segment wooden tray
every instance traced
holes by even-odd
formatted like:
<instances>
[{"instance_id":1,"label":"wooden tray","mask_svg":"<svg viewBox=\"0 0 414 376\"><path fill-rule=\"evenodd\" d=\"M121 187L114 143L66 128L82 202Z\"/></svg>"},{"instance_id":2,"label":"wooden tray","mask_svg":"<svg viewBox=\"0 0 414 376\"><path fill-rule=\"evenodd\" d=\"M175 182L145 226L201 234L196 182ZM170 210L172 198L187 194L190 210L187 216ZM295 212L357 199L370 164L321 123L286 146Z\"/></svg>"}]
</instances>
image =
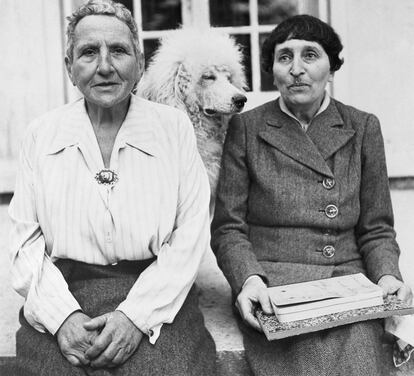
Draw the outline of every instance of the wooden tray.
<instances>
[{"instance_id":1,"label":"wooden tray","mask_svg":"<svg viewBox=\"0 0 414 376\"><path fill-rule=\"evenodd\" d=\"M318 331L356 322L383 318L396 315L405 315L414 314L414 307L410 306L393 296L384 299L384 304L382 305L365 308L351 310L343 312L326 315L313 318L285 323L280 323L275 315L267 315L260 309L256 309L256 314L264 333L269 341L299 335L306 333Z\"/></svg>"}]
</instances>

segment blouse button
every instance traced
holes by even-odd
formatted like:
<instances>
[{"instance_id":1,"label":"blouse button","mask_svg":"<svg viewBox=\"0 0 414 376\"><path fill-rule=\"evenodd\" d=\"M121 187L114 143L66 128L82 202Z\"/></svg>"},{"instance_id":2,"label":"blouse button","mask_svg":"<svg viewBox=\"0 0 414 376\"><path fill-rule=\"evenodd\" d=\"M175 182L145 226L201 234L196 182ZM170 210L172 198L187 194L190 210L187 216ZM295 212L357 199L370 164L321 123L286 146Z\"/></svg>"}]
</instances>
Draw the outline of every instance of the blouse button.
<instances>
[{"instance_id":1,"label":"blouse button","mask_svg":"<svg viewBox=\"0 0 414 376\"><path fill-rule=\"evenodd\" d=\"M323 187L328 190L332 189L335 185L335 179L331 178L324 178L322 182Z\"/></svg>"}]
</instances>

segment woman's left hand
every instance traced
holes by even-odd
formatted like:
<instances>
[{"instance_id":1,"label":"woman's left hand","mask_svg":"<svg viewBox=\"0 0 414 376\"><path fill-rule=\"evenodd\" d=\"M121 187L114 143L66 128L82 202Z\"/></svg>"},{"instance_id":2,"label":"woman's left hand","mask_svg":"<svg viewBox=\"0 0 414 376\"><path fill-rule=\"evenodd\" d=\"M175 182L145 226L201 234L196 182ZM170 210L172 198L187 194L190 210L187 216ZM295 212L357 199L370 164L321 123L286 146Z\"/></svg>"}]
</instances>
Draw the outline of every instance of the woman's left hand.
<instances>
[{"instance_id":1,"label":"woman's left hand","mask_svg":"<svg viewBox=\"0 0 414 376\"><path fill-rule=\"evenodd\" d=\"M90 360L90 364L92 368L113 367L121 365L133 354L138 347L142 339L143 334L122 311L114 311L94 318L89 321L84 323L84 328L91 331L96 330L100 330L100 334L95 339L92 346L86 351L85 356Z\"/></svg>"},{"instance_id":2,"label":"woman's left hand","mask_svg":"<svg viewBox=\"0 0 414 376\"><path fill-rule=\"evenodd\" d=\"M413 300L413 294L411 288L406 284L391 275L383 275L378 282L378 284L383 290L383 296L391 295L396 294L397 298L411 305Z\"/></svg>"}]
</instances>

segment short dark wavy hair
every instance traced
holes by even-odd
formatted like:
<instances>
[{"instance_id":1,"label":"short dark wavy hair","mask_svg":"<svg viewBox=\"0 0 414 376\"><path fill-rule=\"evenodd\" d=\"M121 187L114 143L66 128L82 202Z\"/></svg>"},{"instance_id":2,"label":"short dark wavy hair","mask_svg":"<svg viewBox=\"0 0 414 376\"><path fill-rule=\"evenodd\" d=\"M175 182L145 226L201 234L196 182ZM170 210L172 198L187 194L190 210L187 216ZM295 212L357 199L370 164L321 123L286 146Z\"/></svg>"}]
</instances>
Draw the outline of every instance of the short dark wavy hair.
<instances>
[{"instance_id":1,"label":"short dark wavy hair","mask_svg":"<svg viewBox=\"0 0 414 376\"><path fill-rule=\"evenodd\" d=\"M297 15L289 18L280 23L271 33L264 42L261 49L262 65L263 72L272 73L272 69L274 60L274 51L277 44L283 43L287 40L294 39L300 39L319 43L323 47L329 58L331 72L339 70L344 61L339 55L343 48L341 41L338 35L331 26L317 18L309 15Z\"/></svg>"}]
</instances>

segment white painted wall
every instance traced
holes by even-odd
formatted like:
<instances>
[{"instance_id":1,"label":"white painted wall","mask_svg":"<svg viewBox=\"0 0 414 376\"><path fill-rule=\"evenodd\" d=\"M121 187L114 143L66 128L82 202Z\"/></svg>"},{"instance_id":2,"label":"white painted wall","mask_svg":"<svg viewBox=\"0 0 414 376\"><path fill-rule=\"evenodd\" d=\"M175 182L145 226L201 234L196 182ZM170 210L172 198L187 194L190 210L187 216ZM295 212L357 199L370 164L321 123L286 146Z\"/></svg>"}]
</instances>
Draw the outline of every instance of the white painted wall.
<instances>
[{"instance_id":1,"label":"white painted wall","mask_svg":"<svg viewBox=\"0 0 414 376\"><path fill-rule=\"evenodd\" d=\"M387 0L331 0L331 24L341 36L345 47L344 52L345 64L336 74L334 86L334 96L345 103L376 114L381 122L386 145L388 168L390 176L414 176L414 34L414 0L391 1Z\"/></svg>"},{"instance_id":2,"label":"white painted wall","mask_svg":"<svg viewBox=\"0 0 414 376\"><path fill-rule=\"evenodd\" d=\"M331 10L331 23L343 39L345 64L335 76L334 97L346 103L376 114L381 120L386 143L386 150L390 176L414 176L414 132L411 109L414 105L414 0L323 0L323 4L329 2ZM50 109L78 96L66 79L63 61L64 54L62 28L63 16L68 14L74 6L84 0L1 0L2 10L0 14L0 83L0 192L13 191L15 164L21 138L29 121ZM248 108L272 99L277 93L249 93Z\"/></svg>"},{"instance_id":3,"label":"white painted wall","mask_svg":"<svg viewBox=\"0 0 414 376\"><path fill-rule=\"evenodd\" d=\"M41 0L24 1L6 0L1 0L0 25L0 49L1 53L0 68L0 192L10 191L14 183L14 177L15 163L23 133L29 121L41 114L64 103L63 69L61 29L60 25L62 18L59 9L59 1Z\"/></svg>"}]
</instances>

